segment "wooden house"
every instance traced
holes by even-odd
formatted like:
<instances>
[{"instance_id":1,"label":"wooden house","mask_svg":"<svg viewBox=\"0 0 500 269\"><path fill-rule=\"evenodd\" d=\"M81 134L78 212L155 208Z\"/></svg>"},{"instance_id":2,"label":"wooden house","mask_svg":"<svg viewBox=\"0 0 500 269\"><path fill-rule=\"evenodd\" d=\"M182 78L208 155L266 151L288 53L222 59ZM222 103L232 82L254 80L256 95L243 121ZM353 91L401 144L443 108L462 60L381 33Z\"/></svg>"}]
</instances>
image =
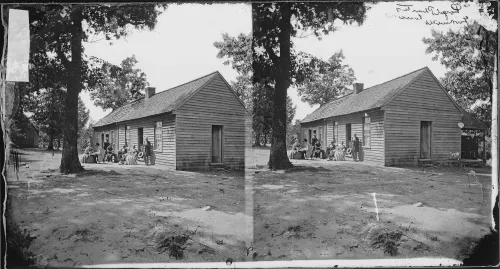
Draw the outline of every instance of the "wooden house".
<instances>
[{"instance_id":1,"label":"wooden house","mask_svg":"<svg viewBox=\"0 0 500 269\"><path fill-rule=\"evenodd\" d=\"M182 170L197 169L208 169L214 166L233 167L244 167L246 139L245 130L249 115L242 102L227 82L219 72L215 72L202 77L156 94L154 87L149 87L146 91L145 97L127 104L113 111L95 124L93 142L102 144L107 138L114 145L113 149L117 151L126 145L130 148L135 145L140 151L147 137L153 146L152 163L174 169Z\"/></svg>"},{"instance_id":2,"label":"wooden house","mask_svg":"<svg viewBox=\"0 0 500 269\"><path fill-rule=\"evenodd\" d=\"M354 83L352 92L327 104L323 105L304 119L301 123L301 131L298 138L302 140L306 137L309 142L315 133L325 147L334 139L336 144L344 143L348 147L352 146L352 138L356 132L362 144L361 154L365 160L388 166L397 165L415 165L421 160L442 160L450 158L451 153L461 152L461 143L462 129L475 129L484 130L488 127L471 116L455 102L428 68L426 67L378 85L363 90L363 83Z\"/></svg>"}]
</instances>

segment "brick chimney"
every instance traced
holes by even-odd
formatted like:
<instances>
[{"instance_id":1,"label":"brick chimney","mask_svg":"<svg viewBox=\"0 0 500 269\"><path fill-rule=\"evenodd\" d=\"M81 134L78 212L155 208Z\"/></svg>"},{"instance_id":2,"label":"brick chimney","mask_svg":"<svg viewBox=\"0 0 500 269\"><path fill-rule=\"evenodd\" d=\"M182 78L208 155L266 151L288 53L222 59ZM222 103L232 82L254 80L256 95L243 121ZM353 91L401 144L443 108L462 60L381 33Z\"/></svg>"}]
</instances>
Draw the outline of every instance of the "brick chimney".
<instances>
[{"instance_id":1,"label":"brick chimney","mask_svg":"<svg viewBox=\"0 0 500 269\"><path fill-rule=\"evenodd\" d=\"M363 88L364 84L362 83L354 83L353 86L353 93L356 94L357 94L363 91Z\"/></svg>"},{"instance_id":2,"label":"brick chimney","mask_svg":"<svg viewBox=\"0 0 500 269\"><path fill-rule=\"evenodd\" d=\"M155 93L155 87L147 87L145 97L145 99L148 99L152 97Z\"/></svg>"}]
</instances>

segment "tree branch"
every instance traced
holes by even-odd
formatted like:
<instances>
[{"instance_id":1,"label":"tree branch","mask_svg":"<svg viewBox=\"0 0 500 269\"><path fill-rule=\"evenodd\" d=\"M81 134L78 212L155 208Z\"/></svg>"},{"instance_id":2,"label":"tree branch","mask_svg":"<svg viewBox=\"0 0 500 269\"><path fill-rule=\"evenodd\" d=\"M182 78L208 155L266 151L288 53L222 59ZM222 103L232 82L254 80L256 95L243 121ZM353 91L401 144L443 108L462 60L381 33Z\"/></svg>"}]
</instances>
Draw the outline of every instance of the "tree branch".
<instances>
[{"instance_id":1,"label":"tree branch","mask_svg":"<svg viewBox=\"0 0 500 269\"><path fill-rule=\"evenodd\" d=\"M56 53L61 61L66 70L68 70L70 67L71 62L67 59L63 52L61 47L62 43L63 42L59 42L55 41L57 42L56 47ZM60 35L59 35L57 39L59 39Z\"/></svg>"},{"instance_id":2,"label":"tree branch","mask_svg":"<svg viewBox=\"0 0 500 269\"><path fill-rule=\"evenodd\" d=\"M264 47L270 58L273 62L275 64L277 64L279 60L279 58L275 53L272 47L270 47L270 42L266 40L264 44Z\"/></svg>"}]
</instances>

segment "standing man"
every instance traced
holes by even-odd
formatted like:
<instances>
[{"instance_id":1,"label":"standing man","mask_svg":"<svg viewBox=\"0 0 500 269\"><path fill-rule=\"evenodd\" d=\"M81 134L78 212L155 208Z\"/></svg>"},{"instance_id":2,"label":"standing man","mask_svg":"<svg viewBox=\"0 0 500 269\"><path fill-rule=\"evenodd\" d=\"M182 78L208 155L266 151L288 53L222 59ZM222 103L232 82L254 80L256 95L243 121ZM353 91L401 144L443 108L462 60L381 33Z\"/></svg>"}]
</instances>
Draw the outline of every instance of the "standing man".
<instances>
[{"instance_id":1,"label":"standing man","mask_svg":"<svg viewBox=\"0 0 500 269\"><path fill-rule=\"evenodd\" d=\"M109 139L106 139L106 142L103 143L103 147L104 151L107 151L108 147L110 146Z\"/></svg>"},{"instance_id":2,"label":"standing man","mask_svg":"<svg viewBox=\"0 0 500 269\"><path fill-rule=\"evenodd\" d=\"M314 151L316 144L318 141L317 136L316 138L316 133L314 130L313 138L311 140L311 144L313 148L311 153L309 157L312 158L314 153Z\"/></svg>"},{"instance_id":3,"label":"standing man","mask_svg":"<svg viewBox=\"0 0 500 269\"><path fill-rule=\"evenodd\" d=\"M148 139L148 137L146 137L146 141L144 147L144 160L146 165L150 165L149 164L151 153L151 144Z\"/></svg>"},{"instance_id":4,"label":"standing man","mask_svg":"<svg viewBox=\"0 0 500 269\"><path fill-rule=\"evenodd\" d=\"M359 153L360 147L359 143L360 143L358 136L357 138L357 133L355 133L354 136L353 140L353 144L352 155L353 161L357 162L358 160Z\"/></svg>"}]
</instances>

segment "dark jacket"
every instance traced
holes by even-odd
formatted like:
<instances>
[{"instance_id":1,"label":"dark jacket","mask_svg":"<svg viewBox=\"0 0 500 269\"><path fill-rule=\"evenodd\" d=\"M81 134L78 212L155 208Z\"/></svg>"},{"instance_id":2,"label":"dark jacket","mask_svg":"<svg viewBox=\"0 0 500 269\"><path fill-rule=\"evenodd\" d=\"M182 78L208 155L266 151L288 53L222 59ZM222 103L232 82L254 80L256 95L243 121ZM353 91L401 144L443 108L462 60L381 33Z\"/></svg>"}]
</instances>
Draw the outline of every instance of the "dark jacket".
<instances>
[{"instance_id":1,"label":"dark jacket","mask_svg":"<svg viewBox=\"0 0 500 269\"><path fill-rule=\"evenodd\" d=\"M355 137L353 143L353 151L358 152L359 152L360 148L360 142L358 137Z\"/></svg>"},{"instance_id":2,"label":"dark jacket","mask_svg":"<svg viewBox=\"0 0 500 269\"><path fill-rule=\"evenodd\" d=\"M151 156L151 145L150 140L149 142L148 140L144 146L144 154L147 156Z\"/></svg>"},{"instance_id":3,"label":"dark jacket","mask_svg":"<svg viewBox=\"0 0 500 269\"><path fill-rule=\"evenodd\" d=\"M319 140L317 138L313 137L311 140L311 145L313 145L313 146L317 144L315 143Z\"/></svg>"}]
</instances>

